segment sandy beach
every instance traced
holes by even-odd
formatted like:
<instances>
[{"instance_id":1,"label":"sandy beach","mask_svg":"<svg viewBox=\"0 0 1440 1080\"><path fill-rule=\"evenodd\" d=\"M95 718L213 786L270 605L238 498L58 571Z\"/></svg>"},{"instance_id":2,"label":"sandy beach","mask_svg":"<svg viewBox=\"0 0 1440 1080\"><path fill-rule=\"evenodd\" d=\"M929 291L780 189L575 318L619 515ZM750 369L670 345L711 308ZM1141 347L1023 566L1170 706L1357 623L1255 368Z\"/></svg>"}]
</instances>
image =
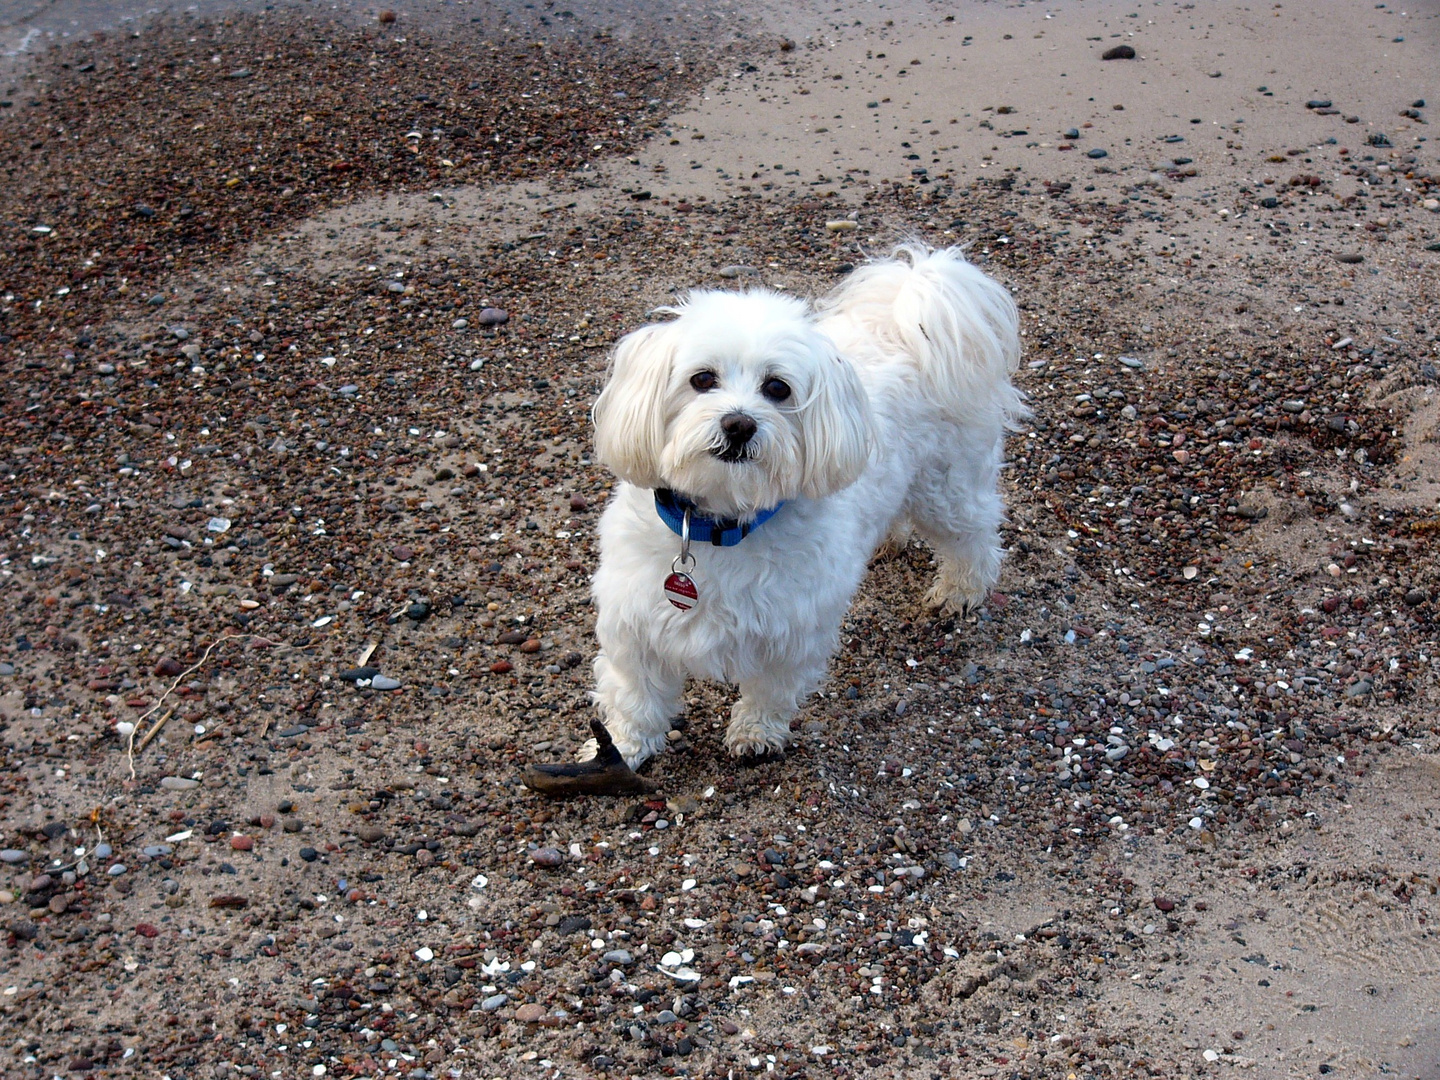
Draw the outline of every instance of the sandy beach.
<instances>
[{"instance_id":1,"label":"sandy beach","mask_svg":"<svg viewBox=\"0 0 1440 1080\"><path fill-rule=\"evenodd\" d=\"M0 1071L7 1077L829 1077L1440 1077L1440 739L1436 677L1440 510L1440 152L1435 141L1440 5L863 3L817 4L405 6L0 7L0 358L6 374L0 448L0 929ZM588 415L615 339L688 286L766 287L815 297L869 257L911 237L965 248L1020 304L1032 419L1009 443L1007 565L985 609L942 619L920 606L932 559L919 542L872 565L824 689L802 709L786 759L737 769L720 743L733 689L692 685L669 752L647 768L655 796L547 802L518 783L524 764L573 757L590 716L594 524L614 481L592 458Z\"/></svg>"}]
</instances>

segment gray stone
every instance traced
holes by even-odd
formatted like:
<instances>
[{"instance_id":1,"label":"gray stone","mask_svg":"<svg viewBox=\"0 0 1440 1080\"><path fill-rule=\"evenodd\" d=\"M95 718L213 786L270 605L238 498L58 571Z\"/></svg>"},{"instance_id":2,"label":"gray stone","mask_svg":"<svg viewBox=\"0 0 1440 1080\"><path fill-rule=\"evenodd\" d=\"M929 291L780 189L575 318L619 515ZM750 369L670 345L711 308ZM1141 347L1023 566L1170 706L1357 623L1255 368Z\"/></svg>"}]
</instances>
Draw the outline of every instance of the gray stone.
<instances>
[{"instance_id":1,"label":"gray stone","mask_svg":"<svg viewBox=\"0 0 1440 1080\"><path fill-rule=\"evenodd\" d=\"M481 1003L482 1010L486 1012L493 1012L504 1006L509 1000L506 994L501 993L485 998Z\"/></svg>"}]
</instances>

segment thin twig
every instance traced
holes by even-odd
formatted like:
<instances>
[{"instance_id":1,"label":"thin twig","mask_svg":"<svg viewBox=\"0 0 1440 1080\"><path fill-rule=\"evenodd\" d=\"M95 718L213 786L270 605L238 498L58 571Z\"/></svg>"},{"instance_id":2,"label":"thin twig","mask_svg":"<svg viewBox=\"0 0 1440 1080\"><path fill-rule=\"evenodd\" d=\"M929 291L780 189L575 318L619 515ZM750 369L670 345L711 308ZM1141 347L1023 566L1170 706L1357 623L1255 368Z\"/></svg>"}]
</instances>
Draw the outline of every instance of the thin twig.
<instances>
[{"instance_id":1,"label":"thin twig","mask_svg":"<svg viewBox=\"0 0 1440 1080\"><path fill-rule=\"evenodd\" d=\"M197 745L217 737L225 730L223 724L218 723L214 726L209 728L204 732L196 736L193 740L193 744Z\"/></svg>"},{"instance_id":2,"label":"thin twig","mask_svg":"<svg viewBox=\"0 0 1440 1080\"><path fill-rule=\"evenodd\" d=\"M149 730L137 749L135 742L135 735L142 723L159 709L185 678L203 666L217 647L226 641L245 638L265 641L270 646L288 647L287 643L273 641L256 634L241 633L223 635L210 644L196 663L179 674L151 708L138 718L129 734L127 742L127 762L131 781L136 778L134 759L138 748L142 751L154 735L174 711L174 707Z\"/></svg>"}]
</instances>

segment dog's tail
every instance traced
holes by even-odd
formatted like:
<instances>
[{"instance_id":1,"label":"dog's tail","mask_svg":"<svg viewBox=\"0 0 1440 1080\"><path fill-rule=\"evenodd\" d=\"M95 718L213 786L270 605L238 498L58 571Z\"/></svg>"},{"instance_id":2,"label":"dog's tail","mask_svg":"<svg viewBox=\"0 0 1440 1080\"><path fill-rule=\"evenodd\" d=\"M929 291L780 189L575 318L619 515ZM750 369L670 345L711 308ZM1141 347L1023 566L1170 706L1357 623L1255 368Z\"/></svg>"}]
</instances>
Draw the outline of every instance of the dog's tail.
<instances>
[{"instance_id":1,"label":"dog's tail","mask_svg":"<svg viewBox=\"0 0 1440 1080\"><path fill-rule=\"evenodd\" d=\"M899 352L912 358L927 397L953 417L975 417L978 412L998 412L1001 423L1011 426L1028 412L1023 395L1011 385L1010 378L1018 368L1020 353L1017 310L1006 289L963 258L958 248L933 250L918 242L897 247L893 258L860 266L820 307L828 313L847 318L891 353Z\"/></svg>"}]
</instances>

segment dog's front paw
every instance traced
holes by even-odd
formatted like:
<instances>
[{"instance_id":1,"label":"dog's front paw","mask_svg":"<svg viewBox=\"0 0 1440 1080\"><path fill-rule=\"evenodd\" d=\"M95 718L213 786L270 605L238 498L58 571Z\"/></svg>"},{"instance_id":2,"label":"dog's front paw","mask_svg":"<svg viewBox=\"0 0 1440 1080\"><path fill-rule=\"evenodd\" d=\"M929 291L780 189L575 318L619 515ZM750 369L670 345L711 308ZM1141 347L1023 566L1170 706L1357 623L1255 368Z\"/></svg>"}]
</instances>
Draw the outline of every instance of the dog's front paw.
<instances>
[{"instance_id":1,"label":"dog's front paw","mask_svg":"<svg viewBox=\"0 0 1440 1080\"><path fill-rule=\"evenodd\" d=\"M657 740L630 740L622 738L613 738L614 745L630 768L634 770L654 756L665 746L666 740L662 737ZM592 760L597 756L598 746L594 738L584 741L577 754L576 761L583 762Z\"/></svg>"},{"instance_id":2,"label":"dog's front paw","mask_svg":"<svg viewBox=\"0 0 1440 1080\"><path fill-rule=\"evenodd\" d=\"M962 616L978 610L986 604L999 577L1000 557L999 550L985 552L985 557L978 563L958 560L952 557L942 558L936 579L924 597L924 602L927 607Z\"/></svg>"},{"instance_id":3,"label":"dog's front paw","mask_svg":"<svg viewBox=\"0 0 1440 1080\"><path fill-rule=\"evenodd\" d=\"M957 590L951 591L938 580L926 593L923 601L926 607L944 613L965 616L983 607L988 601L990 593L989 588Z\"/></svg>"},{"instance_id":4,"label":"dog's front paw","mask_svg":"<svg viewBox=\"0 0 1440 1080\"><path fill-rule=\"evenodd\" d=\"M782 761L786 758L786 753L784 749L767 748L763 749L732 749L731 752L736 765L742 768L753 768Z\"/></svg>"},{"instance_id":5,"label":"dog's front paw","mask_svg":"<svg viewBox=\"0 0 1440 1080\"><path fill-rule=\"evenodd\" d=\"M753 765L782 758L790 740L788 721L778 718L744 717L738 706L725 735L725 745L729 753L742 764Z\"/></svg>"}]
</instances>

